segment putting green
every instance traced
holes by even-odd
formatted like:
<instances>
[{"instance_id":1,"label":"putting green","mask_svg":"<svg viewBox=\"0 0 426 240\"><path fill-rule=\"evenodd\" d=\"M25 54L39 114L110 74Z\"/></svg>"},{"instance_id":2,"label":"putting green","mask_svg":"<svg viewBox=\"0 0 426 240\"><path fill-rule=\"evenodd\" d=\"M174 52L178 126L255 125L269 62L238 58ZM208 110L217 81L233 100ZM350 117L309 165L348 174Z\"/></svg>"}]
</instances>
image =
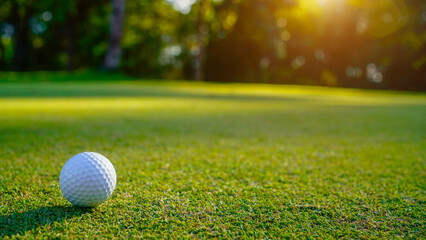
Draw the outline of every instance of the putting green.
<instances>
[{"instance_id":1,"label":"putting green","mask_svg":"<svg viewBox=\"0 0 426 240\"><path fill-rule=\"evenodd\" d=\"M146 81L127 81L92 82L74 81L52 82L0 82L0 237L24 236L29 238L62 237L116 237L167 238L171 237L264 238L302 237L321 238L421 238L425 236L426 122L426 94L367 90L336 89L317 87ZM60 194L58 179L61 168L68 158L82 151L96 151L108 157L115 166L118 178L115 192L108 201L94 209L74 208Z\"/></svg>"}]
</instances>

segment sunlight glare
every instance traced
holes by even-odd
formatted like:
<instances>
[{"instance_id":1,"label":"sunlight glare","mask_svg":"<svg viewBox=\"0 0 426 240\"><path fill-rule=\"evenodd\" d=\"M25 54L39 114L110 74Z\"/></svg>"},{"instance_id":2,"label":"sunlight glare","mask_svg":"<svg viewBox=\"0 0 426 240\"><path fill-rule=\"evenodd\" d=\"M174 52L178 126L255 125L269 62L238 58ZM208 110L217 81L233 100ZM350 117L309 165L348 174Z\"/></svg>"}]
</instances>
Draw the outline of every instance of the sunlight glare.
<instances>
[{"instance_id":1,"label":"sunlight glare","mask_svg":"<svg viewBox=\"0 0 426 240\"><path fill-rule=\"evenodd\" d=\"M172 5L176 10L182 12L180 13L186 14L190 12L192 5L197 1L195 0L167 0L168 2L172 4Z\"/></svg>"},{"instance_id":2,"label":"sunlight glare","mask_svg":"<svg viewBox=\"0 0 426 240\"><path fill-rule=\"evenodd\" d=\"M317 0L317 2L319 6L324 7L326 3L326 0Z\"/></svg>"}]
</instances>

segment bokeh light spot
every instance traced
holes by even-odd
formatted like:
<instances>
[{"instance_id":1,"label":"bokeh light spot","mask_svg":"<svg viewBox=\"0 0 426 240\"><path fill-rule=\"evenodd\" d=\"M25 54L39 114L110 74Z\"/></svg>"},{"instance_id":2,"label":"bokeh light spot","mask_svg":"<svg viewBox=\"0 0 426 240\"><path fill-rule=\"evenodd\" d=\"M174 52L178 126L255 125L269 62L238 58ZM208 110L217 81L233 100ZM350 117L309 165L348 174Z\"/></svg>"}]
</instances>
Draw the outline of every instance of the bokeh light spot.
<instances>
[{"instance_id":1,"label":"bokeh light spot","mask_svg":"<svg viewBox=\"0 0 426 240\"><path fill-rule=\"evenodd\" d=\"M46 22L47 22L51 21L52 17L52 13L50 11L46 11L42 13L41 18Z\"/></svg>"},{"instance_id":2,"label":"bokeh light spot","mask_svg":"<svg viewBox=\"0 0 426 240\"><path fill-rule=\"evenodd\" d=\"M277 21L277 23L278 27L283 28L287 26L287 20L284 18L279 18Z\"/></svg>"},{"instance_id":3,"label":"bokeh light spot","mask_svg":"<svg viewBox=\"0 0 426 240\"><path fill-rule=\"evenodd\" d=\"M381 17L382 21L385 23L389 23L393 22L394 18L392 14L388 13L383 13Z\"/></svg>"},{"instance_id":4,"label":"bokeh light spot","mask_svg":"<svg viewBox=\"0 0 426 240\"><path fill-rule=\"evenodd\" d=\"M383 74L380 72L378 67L373 63L368 63L366 67L367 78L371 81L375 82L376 83L381 83L383 80Z\"/></svg>"},{"instance_id":5,"label":"bokeh light spot","mask_svg":"<svg viewBox=\"0 0 426 240\"><path fill-rule=\"evenodd\" d=\"M284 41L289 41L291 39L291 35L289 31L283 31L281 34L281 39Z\"/></svg>"},{"instance_id":6,"label":"bokeh light spot","mask_svg":"<svg viewBox=\"0 0 426 240\"><path fill-rule=\"evenodd\" d=\"M269 58L265 57L261 59L259 65L260 63L260 67L264 69L264 68L268 68L270 64L270 62Z\"/></svg>"},{"instance_id":7,"label":"bokeh light spot","mask_svg":"<svg viewBox=\"0 0 426 240\"><path fill-rule=\"evenodd\" d=\"M325 54L323 50L322 49L319 49L315 50L315 54L314 52L315 58L317 58L319 60L325 60Z\"/></svg>"},{"instance_id":8,"label":"bokeh light spot","mask_svg":"<svg viewBox=\"0 0 426 240\"><path fill-rule=\"evenodd\" d=\"M357 78L361 77L362 75L362 69L358 67L354 67L350 66L351 67L347 67L345 72L348 77Z\"/></svg>"},{"instance_id":9,"label":"bokeh light spot","mask_svg":"<svg viewBox=\"0 0 426 240\"><path fill-rule=\"evenodd\" d=\"M3 44L4 45L8 45L10 44L12 39L10 35L6 34L4 34L1 36L1 40Z\"/></svg>"},{"instance_id":10,"label":"bokeh light spot","mask_svg":"<svg viewBox=\"0 0 426 240\"><path fill-rule=\"evenodd\" d=\"M174 9L184 14L190 13L192 5L197 1L195 0L168 0L169 3L171 3Z\"/></svg>"},{"instance_id":11,"label":"bokeh light spot","mask_svg":"<svg viewBox=\"0 0 426 240\"><path fill-rule=\"evenodd\" d=\"M382 82L383 78L383 75L379 72L375 72L372 77L372 80L377 83L378 83Z\"/></svg>"},{"instance_id":12,"label":"bokeh light spot","mask_svg":"<svg viewBox=\"0 0 426 240\"><path fill-rule=\"evenodd\" d=\"M357 23L356 26L356 31L359 33L364 33L367 29L368 26L366 21L361 21Z\"/></svg>"},{"instance_id":13,"label":"bokeh light spot","mask_svg":"<svg viewBox=\"0 0 426 240\"><path fill-rule=\"evenodd\" d=\"M234 25L236 22L238 17L237 13L233 12L230 12L227 16L223 24L223 27L227 30L231 30Z\"/></svg>"},{"instance_id":14,"label":"bokeh light spot","mask_svg":"<svg viewBox=\"0 0 426 240\"><path fill-rule=\"evenodd\" d=\"M305 64L305 58L303 56L299 56L297 57L292 61L291 65L293 69L297 69L301 67Z\"/></svg>"}]
</instances>

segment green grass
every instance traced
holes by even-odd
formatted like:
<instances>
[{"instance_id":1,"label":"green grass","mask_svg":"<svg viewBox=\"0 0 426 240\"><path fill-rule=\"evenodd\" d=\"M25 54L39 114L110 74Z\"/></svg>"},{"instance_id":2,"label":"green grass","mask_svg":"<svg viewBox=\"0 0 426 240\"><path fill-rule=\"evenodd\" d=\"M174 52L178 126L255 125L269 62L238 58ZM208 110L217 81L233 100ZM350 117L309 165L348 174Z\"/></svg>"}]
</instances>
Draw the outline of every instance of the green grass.
<instances>
[{"instance_id":1,"label":"green grass","mask_svg":"<svg viewBox=\"0 0 426 240\"><path fill-rule=\"evenodd\" d=\"M172 238L180 237L201 238L302 238L425 238L426 215L424 210L426 197L426 94L381 91L292 86L142 81L95 81L83 82L81 78L66 75L61 81L48 80L56 76L46 74L46 81L36 83L22 80L31 75L1 75L5 80L0 85L0 238L111 237ZM108 157L116 168L118 180L115 192L107 202L93 209L72 207L62 196L57 182L61 167L73 155L85 151L96 151ZM106 75L97 75L102 80Z\"/></svg>"}]
</instances>

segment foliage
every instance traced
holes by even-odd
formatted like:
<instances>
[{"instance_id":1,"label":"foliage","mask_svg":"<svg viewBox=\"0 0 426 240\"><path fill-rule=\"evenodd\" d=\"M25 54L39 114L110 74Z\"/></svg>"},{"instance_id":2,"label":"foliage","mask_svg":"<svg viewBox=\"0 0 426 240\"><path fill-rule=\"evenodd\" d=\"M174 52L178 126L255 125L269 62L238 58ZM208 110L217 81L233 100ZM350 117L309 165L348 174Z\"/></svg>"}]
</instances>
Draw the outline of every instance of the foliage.
<instances>
[{"instance_id":1,"label":"foliage","mask_svg":"<svg viewBox=\"0 0 426 240\"><path fill-rule=\"evenodd\" d=\"M236 5L232 0L219 9L218 16L234 15L237 20L234 25L224 32L219 31L212 38L207 66L207 75L211 80L289 83L329 85L323 78L324 73L335 80L331 86L344 86L378 88L396 88L425 89L426 79L422 58L426 40L424 32L420 27L425 24L426 19L419 20L424 13L418 8L424 4L419 1L336 1L332 0L324 1L302 0L297 2L245 0Z\"/></svg>"},{"instance_id":2,"label":"foliage","mask_svg":"<svg viewBox=\"0 0 426 240\"><path fill-rule=\"evenodd\" d=\"M123 47L122 68L125 72L135 75L145 76L146 77L161 76L171 68L174 60L173 57L179 52L173 52L173 46L178 47L176 40L177 30L176 24L179 20L180 16L171 6L162 0L147 0L143 1L127 1L126 19L124 36L122 42Z\"/></svg>"},{"instance_id":3,"label":"foliage","mask_svg":"<svg viewBox=\"0 0 426 240\"><path fill-rule=\"evenodd\" d=\"M178 11L172 3L180 0L127 0L123 39L121 43L123 50L121 70L133 76L193 79L199 63L197 56L200 51L197 41L197 23L201 20L208 26L207 45L204 69L205 79L212 81L231 81L306 84L351 87L426 90L425 61L424 57L426 37L424 29L426 23L425 4L423 0L379 0L375 1L359 0L212 0L204 19L198 19L200 8L196 2L186 11ZM77 68L100 68L108 46L110 2L106 0L83 1L77 0L62 2L47 0L0 1L0 70L71 70Z\"/></svg>"}]
</instances>

